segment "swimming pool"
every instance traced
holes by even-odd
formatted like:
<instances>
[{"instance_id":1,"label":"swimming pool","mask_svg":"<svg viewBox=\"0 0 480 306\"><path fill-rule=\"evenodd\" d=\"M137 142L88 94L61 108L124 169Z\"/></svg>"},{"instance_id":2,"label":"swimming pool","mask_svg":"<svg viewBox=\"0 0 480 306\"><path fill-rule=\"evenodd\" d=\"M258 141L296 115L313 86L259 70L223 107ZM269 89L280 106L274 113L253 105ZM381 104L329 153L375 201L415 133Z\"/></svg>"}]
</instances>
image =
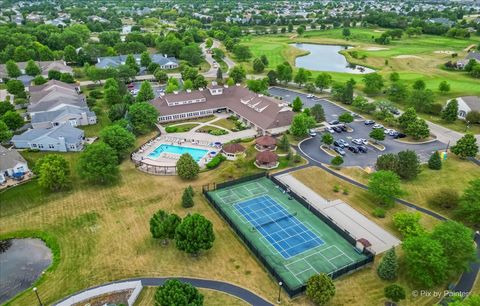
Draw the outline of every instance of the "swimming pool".
<instances>
[{"instance_id":1,"label":"swimming pool","mask_svg":"<svg viewBox=\"0 0 480 306\"><path fill-rule=\"evenodd\" d=\"M194 148L188 147L177 146L173 145L162 144L159 146L154 150L150 153L148 154L148 158L157 159L163 152L168 153L181 155L187 153L188 153L192 156L194 160L198 162L199 161L208 153L208 150Z\"/></svg>"}]
</instances>

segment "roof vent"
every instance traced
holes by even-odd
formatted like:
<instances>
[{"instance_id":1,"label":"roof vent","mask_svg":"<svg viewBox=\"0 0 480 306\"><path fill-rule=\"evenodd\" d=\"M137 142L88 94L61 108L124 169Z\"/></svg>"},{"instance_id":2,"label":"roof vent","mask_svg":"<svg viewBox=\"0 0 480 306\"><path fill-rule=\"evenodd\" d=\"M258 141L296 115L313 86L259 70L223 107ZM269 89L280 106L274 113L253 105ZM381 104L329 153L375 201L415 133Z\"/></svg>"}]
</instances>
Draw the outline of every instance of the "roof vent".
<instances>
[{"instance_id":1,"label":"roof vent","mask_svg":"<svg viewBox=\"0 0 480 306\"><path fill-rule=\"evenodd\" d=\"M213 81L211 82L212 86L216 86L217 84L217 82L215 81Z\"/></svg>"},{"instance_id":2,"label":"roof vent","mask_svg":"<svg viewBox=\"0 0 480 306\"><path fill-rule=\"evenodd\" d=\"M187 89L186 91L187 93L191 93L191 89Z\"/></svg>"}]
</instances>

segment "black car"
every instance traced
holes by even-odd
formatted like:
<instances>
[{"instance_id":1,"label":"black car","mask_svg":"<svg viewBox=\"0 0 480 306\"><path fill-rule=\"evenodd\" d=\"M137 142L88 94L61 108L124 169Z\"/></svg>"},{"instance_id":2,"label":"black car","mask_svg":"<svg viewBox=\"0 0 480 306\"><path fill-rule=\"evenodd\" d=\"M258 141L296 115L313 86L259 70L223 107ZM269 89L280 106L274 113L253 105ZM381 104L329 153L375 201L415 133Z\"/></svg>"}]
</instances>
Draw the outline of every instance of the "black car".
<instances>
[{"instance_id":1,"label":"black car","mask_svg":"<svg viewBox=\"0 0 480 306\"><path fill-rule=\"evenodd\" d=\"M368 151L367 147L363 146L357 146L358 151L362 153L367 153Z\"/></svg>"},{"instance_id":2,"label":"black car","mask_svg":"<svg viewBox=\"0 0 480 306\"><path fill-rule=\"evenodd\" d=\"M340 133L342 132L342 129L340 127L336 126L332 128L335 132Z\"/></svg>"},{"instance_id":3,"label":"black car","mask_svg":"<svg viewBox=\"0 0 480 306\"><path fill-rule=\"evenodd\" d=\"M334 150L336 152L342 156L346 155L345 154L345 151L341 148L339 147L335 147Z\"/></svg>"},{"instance_id":4,"label":"black car","mask_svg":"<svg viewBox=\"0 0 480 306\"><path fill-rule=\"evenodd\" d=\"M347 127L344 125L340 125L339 127L343 132L347 132Z\"/></svg>"},{"instance_id":5,"label":"black car","mask_svg":"<svg viewBox=\"0 0 480 306\"><path fill-rule=\"evenodd\" d=\"M327 122L331 125L336 125L340 123L338 120L334 120Z\"/></svg>"},{"instance_id":6,"label":"black car","mask_svg":"<svg viewBox=\"0 0 480 306\"><path fill-rule=\"evenodd\" d=\"M334 144L336 147L344 148L345 146L343 142L336 140L335 139Z\"/></svg>"},{"instance_id":7,"label":"black car","mask_svg":"<svg viewBox=\"0 0 480 306\"><path fill-rule=\"evenodd\" d=\"M394 139L405 138L406 136L406 134L402 133L397 133L394 137Z\"/></svg>"},{"instance_id":8,"label":"black car","mask_svg":"<svg viewBox=\"0 0 480 306\"><path fill-rule=\"evenodd\" d=\"M353 146L349 146L348 149L349 150L353 153L357 154L358 152L359 154L359 149L357 147Z\"/></svg>"},{"instance_id":9,"label":"black car","mask_svg":"<svg viewBox=\"0 0 480 306\"><path fill-rule=\"evenodd\" d=\"M400 113L401 112L397 109L390 109L390 112L395 115L399 115Z\"/></svg>"},{"instance_id":10,"label":"black car","mask_svg":"<svg viewBox=\"0 0 480 306\"><path fill-rule=\"evenodd\" d=\"M375 124L375 121L373 120L365 120L364 123L366 125L371 125Z\"/></svg>"}]
</instances>

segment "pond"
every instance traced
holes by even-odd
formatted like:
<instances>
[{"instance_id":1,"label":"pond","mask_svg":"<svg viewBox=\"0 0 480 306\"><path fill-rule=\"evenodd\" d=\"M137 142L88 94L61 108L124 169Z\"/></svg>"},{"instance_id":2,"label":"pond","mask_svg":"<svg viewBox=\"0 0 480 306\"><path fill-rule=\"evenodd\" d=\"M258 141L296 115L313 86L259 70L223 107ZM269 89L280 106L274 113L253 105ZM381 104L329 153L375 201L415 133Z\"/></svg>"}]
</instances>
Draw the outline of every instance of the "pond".
<instances>
[{"instance_id":1,"label":"pond","mask_svg":"<svg viewBox=\"0 0 480 306\"><path fill-rule=\"evenodd\" d=\"M350 47L335 45L305 44L307 43L296 43L290 45L302 50L310 51L308 55L297 57L295 61L295 66L299 68L304 68L309 70L347 73L358 74L372 73L374 70L369 68L348 63L344 55L340 54L340 51Z\"/></svg>"},{"instance_id":2,"label":"pond","mask_svg":"<svg viewBox=\"0 0 480 306\"><path fill-rule=\"evenodd\" d=\"M2 243L0 250L0 304L2 304L19 293L29 288L38 278L42 273L52 262L52 255L51 251L42 240L28 238L26 239L11 239L8 244Z\"/></svg>"}]
</instances>

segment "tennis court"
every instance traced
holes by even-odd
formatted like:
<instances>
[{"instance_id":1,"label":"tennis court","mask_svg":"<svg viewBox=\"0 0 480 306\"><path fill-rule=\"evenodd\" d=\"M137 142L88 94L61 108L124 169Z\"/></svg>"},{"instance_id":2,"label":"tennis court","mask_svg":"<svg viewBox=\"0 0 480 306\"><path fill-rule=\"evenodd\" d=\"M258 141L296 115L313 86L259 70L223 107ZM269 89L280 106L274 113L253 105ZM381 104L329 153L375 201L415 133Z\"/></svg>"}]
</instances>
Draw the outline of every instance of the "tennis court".
<instances>
[{"instance_id":1,"label":"tennis court","mask_svg":"<svg viewBox=\"0 0 480 306\"><path fill-rule=\"evenodd\" d=\"M367 256L358 252L352 245L332 228L316 216L279 186L266 177L262 177L254 180L207 192L211 199L245 242L269 269L273 269L272 273L280 278L291 292L296 292L305 285L310 277L321 272L329 274L349 266L366 262Z\"/></svg>"}]
</instances>

